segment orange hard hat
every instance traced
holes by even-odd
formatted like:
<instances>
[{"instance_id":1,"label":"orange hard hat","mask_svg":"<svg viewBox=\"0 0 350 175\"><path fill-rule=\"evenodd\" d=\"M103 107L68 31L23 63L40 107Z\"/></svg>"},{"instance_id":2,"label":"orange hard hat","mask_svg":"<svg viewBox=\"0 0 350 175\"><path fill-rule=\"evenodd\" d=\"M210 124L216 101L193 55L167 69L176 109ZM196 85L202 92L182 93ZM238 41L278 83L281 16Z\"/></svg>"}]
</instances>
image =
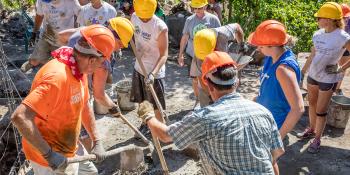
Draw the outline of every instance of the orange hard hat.
<instances>
[{"instance_id":1,"label":"orange hard hat","mask_svg":"<svg viewBox=\"0 0 350 175\"><path fill-rule=\"evenodd\" d=\"M207 79L206 79L208 74L211 73L215 72L217 69L217 68L228 65L231 65L236 68L237 67L237 63L232 59L228 53L219 51L214 51L206 56L202 64L202 68L201 66L202 72L202 80L205 85L207 85Z\"/></svg>"},{"instance_id":2,"label":"orange hard hat","mask_svg":"<svg viewBox=\"0 0 350 175\"><path fill-rule=\"evenodd\" d=\"M80 31L83 37L86 39L90 46L94 48L104 56L104 58L109 60L113 51L114 51L115 45L115 39L113 33L107 28L101 25L91 25L84 28Z\"/></svg>"},{"instance_id":3,"label":"orange hard hat","mask_svg":"<svg viewBox=\"0 0 350 175\"><path fill-rule=\"evenodd\" d=\"M341 4L341 5L343 17L350 17L350 6L348 4L345 3Z\"/></svg>"},{"instance_id":4,"label":"orange hard hat","mask_svg":"<svg viewBox=\"0 0 350 175\"><path fill-rule=\"evenodd\" d=\"M267 20L263 22L262 22L251 35L251 37L248 37L248 42L253 45L258 46L281 46L286 44L288 40L287 38L287 34L285 26L281 23L275 20Z\"/></svg>"}]
</instances>

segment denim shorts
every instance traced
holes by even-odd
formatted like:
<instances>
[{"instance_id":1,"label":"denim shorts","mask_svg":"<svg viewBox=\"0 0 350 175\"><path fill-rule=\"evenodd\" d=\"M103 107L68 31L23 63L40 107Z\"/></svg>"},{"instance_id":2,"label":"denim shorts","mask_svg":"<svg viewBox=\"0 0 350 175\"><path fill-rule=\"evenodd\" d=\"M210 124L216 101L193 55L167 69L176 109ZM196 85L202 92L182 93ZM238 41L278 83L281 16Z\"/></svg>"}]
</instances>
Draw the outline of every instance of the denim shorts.
<instances>
[{"instance_id":1,"label":"denim shorts","mask_svg":"<svg viewBox=\"0 0 350 175\"><path fill-rule=\"evenodd\" d=\"M333 91L333 93L336 89L338 82L334 83L325 83L319 82L315 80L309 76L307 78L307 83L312 85L316 85L320 87L318 88L322 91L328 91L332 89Z\"/></svg>"}]
</instances>

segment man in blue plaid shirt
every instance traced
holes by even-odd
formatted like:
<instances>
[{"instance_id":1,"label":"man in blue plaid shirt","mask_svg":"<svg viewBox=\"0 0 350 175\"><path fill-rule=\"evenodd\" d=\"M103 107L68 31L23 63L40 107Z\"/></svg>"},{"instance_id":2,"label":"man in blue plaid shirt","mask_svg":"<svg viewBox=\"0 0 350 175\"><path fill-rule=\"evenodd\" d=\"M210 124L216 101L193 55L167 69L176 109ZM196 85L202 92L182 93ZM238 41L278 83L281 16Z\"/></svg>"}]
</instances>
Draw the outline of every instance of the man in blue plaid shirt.
<instances>
[{"instance_id":1,"label":"man in blue plaid shirt","mask_svg":"<svg viewBox=\"0 0 350 175\"><path fill-rule=\"evenodd\" d=\"M284 153L282 140L281 140L277 126L270 112L262 106L252 101L244 99L235 91L238 84L236 65L227 53L215 51L207 56L202 65L203 81L207 86L214 103L191 113L186 116L180 121L168 126L158 121L154 116L152 106L147 102L142 103L139 108L138 114L148 125L152 133L158 137L162 142L173 142L177 148L182 149L193 143L198 143L202 161L210 163L211 170L207 169L204 172L223 174L278 174L278 172L274 172L273 165L278 157Z\"/></svg>"}]
</instances>

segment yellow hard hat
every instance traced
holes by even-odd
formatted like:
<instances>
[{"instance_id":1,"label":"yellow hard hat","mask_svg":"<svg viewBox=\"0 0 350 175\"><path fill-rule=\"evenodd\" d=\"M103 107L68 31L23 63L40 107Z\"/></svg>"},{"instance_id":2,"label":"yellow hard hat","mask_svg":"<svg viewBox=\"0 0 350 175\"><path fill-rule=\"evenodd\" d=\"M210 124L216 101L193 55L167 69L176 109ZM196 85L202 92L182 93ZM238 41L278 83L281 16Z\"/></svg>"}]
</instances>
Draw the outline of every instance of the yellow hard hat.
<instances>
[{"instance_id":1,"label":"yellow hard hat","mask_svg":"<svg viewBox=\"0 0 350 175\"><path fill-rule=\"evenodd\" d=\"M217 37L215 32L211 29L202 29L196 33L193 40L194 50L195 56L199 59L203 61L206 56L212 52L213 52L216 46Z\"/></svg>"},{"instance_id":2,"label":"yellow hard hat","mask_svg":"<svg viewBox=\"0 0 350 175\"><path fill-rule=\"evenodd\" d=\"M131 39L134 33L134 28L132 24L128 19L121 17L116 17L111 19L110 18L109 22L114 31L115 30L119 37L124 47L127 47L129 42Z\"/></svg>"},{"instance_id":3,"label":"yellow hard hat","mask_svg":"<svg viewBox=\"0 0 350 175\"><path fill-rule=\"evenodd\" d=\"M135 0L133 1L134 9L137 17L138 16L140 18L147 19L152 18L152 17L155 12L157 5L157 1L155 0Z\"/></svg>"},{"instance_id":4,"label":"yellow hard hat","mask_svg":"<svg viewBox=\"0 0 350 175\"><path fill-rule=\"evenodd\" d=\"M334 19L339 20L337 19L342 19L342 10L341 6L337 3L333 2L326 2L326 3L322 5L320 9L316 12L314 16L316 17L323 18Z\"/></svg>"},{"instance_id":5,"label":"yellow hard hat","mask_svg":"<svg viewBox=\"0 0 350 175\"><path fill-rule=\"evenodd\" d=\"M208 4L208 0L192 0L190 4L191 7L196 8L201 8Z\"/></svg>"}]
</instances>

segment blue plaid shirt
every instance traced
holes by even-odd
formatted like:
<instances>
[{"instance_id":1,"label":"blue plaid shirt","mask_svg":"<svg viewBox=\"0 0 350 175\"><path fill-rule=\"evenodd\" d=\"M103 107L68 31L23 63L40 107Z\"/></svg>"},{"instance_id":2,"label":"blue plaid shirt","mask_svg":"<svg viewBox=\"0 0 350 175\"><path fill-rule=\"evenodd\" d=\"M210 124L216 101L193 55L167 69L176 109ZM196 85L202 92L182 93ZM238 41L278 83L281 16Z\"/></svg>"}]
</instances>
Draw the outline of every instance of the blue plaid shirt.
<instances>
[{"instance_id":1,"label":"blue plaid shirt","mask_svg":"<svg viewBox=\"0 0 350 175\"><path fill-rule=\"evenodd\" d=\"M252 101L244 99L237 93L231 93L222 97L213 104L200 109L186 116L180 121L169 126L168 134L172 137L174 143L179 149L183 149L193 143L198 143L201 156L205 158L216 170L223 174L247 174L251 175L264 174L273 174L272 159L271 151L277 149L283 149L283 144L276 124L270 112L262 106Z\"/></svg>"}]
</instances>

